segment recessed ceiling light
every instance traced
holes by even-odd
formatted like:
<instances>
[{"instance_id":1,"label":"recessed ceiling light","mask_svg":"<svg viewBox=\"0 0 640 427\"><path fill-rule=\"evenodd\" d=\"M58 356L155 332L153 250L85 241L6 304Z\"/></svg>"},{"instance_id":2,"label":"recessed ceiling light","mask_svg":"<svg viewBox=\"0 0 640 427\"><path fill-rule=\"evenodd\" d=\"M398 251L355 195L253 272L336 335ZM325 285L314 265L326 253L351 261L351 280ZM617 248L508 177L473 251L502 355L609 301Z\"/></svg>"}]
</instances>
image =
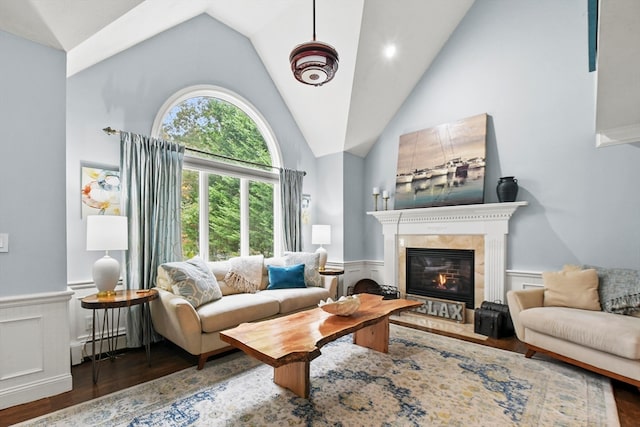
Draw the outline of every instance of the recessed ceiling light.
<instances>
[{"instance_id":1,"label":"recessed ceiling light","mask_svg":"<svg viewBox=\"0 0 640 427\"><path fill-rule=\"evenodd\" d=\"M389 44L385 46L383 50L383 54L387 59L391 59L396 56L397 51L397 47L393 44Z\"/></svg>"}]
</instances>

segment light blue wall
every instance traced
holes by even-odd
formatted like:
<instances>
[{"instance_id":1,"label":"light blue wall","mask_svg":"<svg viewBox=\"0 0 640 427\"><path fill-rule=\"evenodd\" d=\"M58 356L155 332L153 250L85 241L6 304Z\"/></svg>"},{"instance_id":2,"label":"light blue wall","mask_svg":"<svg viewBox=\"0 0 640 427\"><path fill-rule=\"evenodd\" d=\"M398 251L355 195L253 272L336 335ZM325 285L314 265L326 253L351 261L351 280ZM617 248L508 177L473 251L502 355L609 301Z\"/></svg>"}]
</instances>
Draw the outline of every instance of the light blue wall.
<instances>
[{"instance_id":1,"label":"light blue wall","mask_svg":"<svg viewBox=\"0 0 640 427\"><path fill-rule=\"evenodd\" d=\"M311 219L313 224L326 224L331 225L331 235L332 239L331 244L325 247L328 253L328 261L342 261L344 257L343 232L344 214L343 198L344 190L343 185L344 181L343 172L344 157L343 153L336 153L317 158L317 171L318 177L316 185L315 206L315 218ZM317 249L318 245L312 245L313 250Z\"/></svg>"},{"instance_id":2,"label":"light blue wall","mask_svg":"<svg viewBox=\"0 0 640 427\"><path fill-rule=\"evenodd\" d=\"M84 224L80 217L79 179L80 161L89 161L117 165L119 161L119 139L115 136L108 136L100 130L107 126L144 134L150 134L154 118L162 105L171 95L188 86L203 84L217 85L234 91L254 105L270 124L280 146L284 164L287 168L305 170L304 191L311 194L315 192L315 159L255 50L248 39L206 15L202 15L156 36L69 78L68 83L68 156L69 214L67 219L69 250L69 280L73 282L90 279L90 267L98 255L84 251Z\"/></svg>"},{"instance_id":3,"label":"light blue wall","mask_svg":"<svg viewBox=\"0 0 640 427\"><path fill-rule=\"evenodd\" d=\"M316 224L329 224L332 228L332 244L326 247L328 254L328 260L337 262L361 260L364 252L364 224L362 220L362 214L365 210L364 197L361 189L364 170L364 159L349 153L345 152L324 156L317 159L318 178L317 183L317 202L315 206L316 215L312 222ZM318 246L313 246L314 250Z\"/></svg>"},{"instance_id":4,"label":"light blue wall","mask_svg":"<svg viewBox=\"0 0 640 427\"><path fill-rule=\"evenodd\" d=\"M343 236L344 244L344 261L354 261L361 260L364 252L364 221L362 221L362 212L367 211L367 202L371 201L370 191L362 191L362 179L364 172L364 159L349 153L344 153L344 180L343 184L344 190Z\"/></svg>"},{"instance_id":5,"label":"light blue wall","mask_svg":"<svg viewBox=\"0 0 640 427\"><path fill-rule=\"evenodd\" d=\"M65 291L66 285L65 202L66 198L65 167L65 116L66 58L63 52L36 44L0 31L0 233L9 233L9 253L0 253L0 297L35 293Z\"/></svg>"},{"instance_id":6,"label":"light blue wall","mask_svg":"<svg viewBox=\"0 0 640 427\"><path fill-rule=\"evenodd\" d=\"M363 184L367 192L375 185L391 189L394 185L398 140L402 134L486 112L490 115L487 142L487 167L485 202L496 202L495 185L500 176L515 175L521 184L518 200L528 200L529 206L519 209L510 223L508 268L537 271L560 267L567 262L637 268L640 260L640 192L637 187L640 152L638 145L625 145L596 149L594 131L596 73L588 73L587 1L581 0L510 0L477 0L474 5L367 157ZM381 228L374 218L366 217L365 258L383 259L383 245Z\"/></svg>"}]
</instances>

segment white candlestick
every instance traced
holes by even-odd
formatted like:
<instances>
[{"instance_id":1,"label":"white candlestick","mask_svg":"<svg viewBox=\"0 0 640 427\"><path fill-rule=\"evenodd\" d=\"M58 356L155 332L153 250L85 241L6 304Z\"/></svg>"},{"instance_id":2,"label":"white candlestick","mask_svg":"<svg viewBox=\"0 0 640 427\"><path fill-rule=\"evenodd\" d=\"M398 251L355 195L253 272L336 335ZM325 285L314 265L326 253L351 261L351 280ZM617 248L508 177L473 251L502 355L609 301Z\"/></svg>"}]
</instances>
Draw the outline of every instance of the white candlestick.
<instances>
[{"instance_id":1,"label":"white candlestick","mask_svg":"<svg viewBox=\"0 0 640 427\"><path fill-rule=\"evenodd\" d=\"M389 191L384 190L382 194L383 199L384 198L388 198L389 197L388 192Z\"/></svg>"},{"instance_id":2,"label":"white candlestick","mask_svg":"<svg viewBox=\"0 0 640 427\"><path fill-rule=\"evenodd\" d=\"M380 194L380 191L378 187L373 187L373 191L372 193L373 195L377 195Z\"/></svg>"}]
</instances>

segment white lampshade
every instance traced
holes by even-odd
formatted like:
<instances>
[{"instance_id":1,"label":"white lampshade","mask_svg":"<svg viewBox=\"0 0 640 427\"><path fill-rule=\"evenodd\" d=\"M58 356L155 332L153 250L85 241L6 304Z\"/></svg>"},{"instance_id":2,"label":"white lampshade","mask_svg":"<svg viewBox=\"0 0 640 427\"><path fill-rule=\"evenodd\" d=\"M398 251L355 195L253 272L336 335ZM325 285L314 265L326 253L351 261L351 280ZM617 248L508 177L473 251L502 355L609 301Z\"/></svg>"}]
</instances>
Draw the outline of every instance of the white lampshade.
<instances>
[{"instance_id":1,"label":"white lampshade","mask_svg":"<svg viewBox=\"0 0 640 427\"><path fill-rule=\"evenodd\" d=\"M91 215L87 217L87 233L86 248L88 251L99 250L124 250L128 249L128 240L127 217L123 216L105 215Z\"/></svg>"},{"instance_id":2,"label":"white lampshade","mask_svg":"<svg viewBox=\"0 0 640 427\"><path fill-rule=\"evenodd\" d=\"M127 217L122 216L100 215L92 215L87 217L87 237L86 248L91 251L96 250L106 250L105 256L95 262L92 270L94 282L99 291L98 296L105 296L113 294L120 275L120 266L118 261L108 255L108 250L124 250L128 249L128 230Z\"/></svg>"},{"instance_id":3,"label":"white lampshade","mask_svg":"<svg viewBox=\"0 0 640 427\"><path fill-rule=\"evenodd\" d=\"M328 254L326 250L322 245L331 243L331 229L330 225L312 225L312 244L319 244L320 246L316 251L319 255L319 270L324 272Z\"/></svg>"},{"instance_id":4,"label":"white lampshade","mask_svg":"<svg viewBox=\"0 0 640 427\"><path fill-rule=\"evenodd\" d=\"M331 225L312 225L312 244L318 244L322 245L331 243Z\"/></svg>"}]
</instances>

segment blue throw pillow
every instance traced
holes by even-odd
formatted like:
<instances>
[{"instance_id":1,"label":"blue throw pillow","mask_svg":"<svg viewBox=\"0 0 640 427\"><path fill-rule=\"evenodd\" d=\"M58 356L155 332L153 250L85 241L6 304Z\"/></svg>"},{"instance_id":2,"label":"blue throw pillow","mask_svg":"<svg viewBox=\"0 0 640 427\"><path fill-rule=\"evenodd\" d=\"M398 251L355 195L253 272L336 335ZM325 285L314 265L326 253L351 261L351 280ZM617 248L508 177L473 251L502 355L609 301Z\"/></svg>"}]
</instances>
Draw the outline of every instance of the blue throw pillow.
<instances>
[{"instance_id":1,"label":"blue throw pillow","mask_svg":"<svg viewBox=\"0 0 640 427\"><path fill-rule=\"evenodd\" d=\"M297 264L297 265L282 267L269 265L268 268L269 284L266 290L276 289L299 288L304 288L306 287L304 279L304 272L305 264Z\"/></svg>"}]
</instances>

